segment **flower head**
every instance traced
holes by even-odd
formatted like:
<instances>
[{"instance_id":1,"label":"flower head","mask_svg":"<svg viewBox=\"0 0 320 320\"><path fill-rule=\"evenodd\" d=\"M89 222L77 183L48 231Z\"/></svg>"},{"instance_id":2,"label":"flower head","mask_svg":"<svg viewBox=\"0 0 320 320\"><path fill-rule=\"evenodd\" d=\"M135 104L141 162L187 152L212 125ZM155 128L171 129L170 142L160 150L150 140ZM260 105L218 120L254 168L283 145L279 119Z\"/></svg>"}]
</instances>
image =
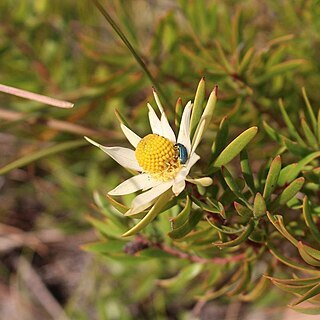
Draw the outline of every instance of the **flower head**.
<instances>
[{"instance_id":1,"label":"flower head","mask_svg":"<svg viewBox=\"0 0 320 320\"><path fill-rule=\"evenodd\" d=\"M156 92L154 92L154 96L161 115L159 119L151 104L148 104L149 113L148 114L152 133L149 134L142 138L122 123L120 125L123 132L126 137L135 150L122 147L105 147L86 137L89 142L98 147L125 168L132 169L140 173L126 180L109 192L109 195L123 195L142 190L143 192L132 200L131 206L126 215L130 215L138 213L148 208L164 193L171 189L174 195L178 195L185 189L186 181L195 182L194 179L188 179L188 175L192 167L200 158L195 152L202 135L205 121L200 121L199 125L192 142L190 136L190 120L192 108L192 104L190 100L185 107L182 115L179 132L177 138L170 125L164 111Z\"/></svg>"}]
</instances>

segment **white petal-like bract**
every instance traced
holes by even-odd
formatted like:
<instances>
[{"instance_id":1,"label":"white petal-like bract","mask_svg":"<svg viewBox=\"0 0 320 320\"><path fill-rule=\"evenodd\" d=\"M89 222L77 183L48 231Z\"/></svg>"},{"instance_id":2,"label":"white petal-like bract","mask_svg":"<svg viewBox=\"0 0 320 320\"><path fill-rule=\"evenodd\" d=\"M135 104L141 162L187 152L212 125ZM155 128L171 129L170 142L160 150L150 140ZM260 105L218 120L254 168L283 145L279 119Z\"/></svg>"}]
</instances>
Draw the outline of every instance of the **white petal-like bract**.
<instances>
[{"instance_id":1,"label":"white petal-like bract","mask_svg":"<svg viewBox=\"0 0 320 320\"><path fill-rule=\"evenodd\" d=\"M159 184L159 181L152 179L149 175L144 173L145 174L139 174L130 178L126 180L120 184L115 188L107 193L110 195L124 195L132 193L141 190L147 190Z\"/></svg>"},{"instance_id":2,"label":"white petal-like bract","mask_svg":"<svg viewBox=\"0 0 320 320\"><path fill-rule=\"evenodd\" d=\"M85 137L86 140L94 145L98 147L121 165L126 168L127 168L138 171L142 171L142 169L138 163L135 156L135 152L132 150L127 148L119 147L106 147L98 143L87 137Z\"/></svg>"},{"instance_id":3,"label":"white petal-like bract","mask_svg":"<svg viewBox=\"0 0 320 320\"><path fill-rule=\"evenodd\" d=\"M192 104L190 100L185 107L182 115L179 132L177 140L178 143L180 143L185 146L187 150L189 155L190 155L191 150L190 131L190 117L192 108Z\"/></svg>"},{"instance_id":4,"label":"white petal-like bract","mask_svg":"<svg viewBox=\"0 0 320 320\"><path fill-rule=\"evenodd\" d=\"M132 201L130 210L125 214L127 215L131 215L142 211L149 207L159 196L169 189L172 185L173 181L168 181L162 183L155 187L139 195Z\"/></svg>"},{"instance_id":5,"label":"white petal-like bract","mask_svg":"<svg viewBox=\"0 0 320 320\"><path fill-rule=\"evenodd\" d=\"M130 129L123 124L121 123L120 125L123 132L127 139L131 144L132 146L136 148L141 139L139 136Z\"/></svg>"},{"instance_id":6,"label":"white petal-like bract","mask_svg":"<svg viewBox=\"0 0 320 320\"><path fill-rule=\"evenodd\" d=\"M148 115L151 129L154 134L157 134L162 136L162 127L161 122L156 114L154 110L150 104L147 104L149 110Z\"/></svg>"}]
</instances>

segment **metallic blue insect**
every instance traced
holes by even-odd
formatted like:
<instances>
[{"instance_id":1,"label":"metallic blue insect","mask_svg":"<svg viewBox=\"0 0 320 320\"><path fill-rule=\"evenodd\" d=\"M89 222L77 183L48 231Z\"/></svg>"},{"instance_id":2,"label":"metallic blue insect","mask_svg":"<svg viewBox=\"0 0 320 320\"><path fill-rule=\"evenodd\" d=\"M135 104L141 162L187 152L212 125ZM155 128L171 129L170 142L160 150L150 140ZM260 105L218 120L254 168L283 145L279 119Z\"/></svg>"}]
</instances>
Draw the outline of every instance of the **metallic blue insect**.
<instances>
[{"instance_id":1,"label":"metallic blue insect","mask_svg":"<svg viewBox=\"0 0 320 320\"><path fill-rule=\"evenodd\" d=\"M183 144L179 143L178 143L176 144L175 145L176 149L177 147L178 156L180 160L181 165L182 164L185 164L187 162L188 158L188 153L186 148Z\"/></svg>"}]
</instances>

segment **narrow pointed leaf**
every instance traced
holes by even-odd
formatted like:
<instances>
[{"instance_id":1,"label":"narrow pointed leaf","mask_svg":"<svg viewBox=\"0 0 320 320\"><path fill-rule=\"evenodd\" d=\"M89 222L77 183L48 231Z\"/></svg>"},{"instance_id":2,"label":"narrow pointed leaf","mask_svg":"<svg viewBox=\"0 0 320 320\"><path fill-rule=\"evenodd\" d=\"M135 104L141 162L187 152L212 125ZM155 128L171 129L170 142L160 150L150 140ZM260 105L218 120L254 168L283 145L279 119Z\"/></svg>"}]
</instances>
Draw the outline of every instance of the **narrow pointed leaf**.
<instances>
[{"instance_id":1,"label":"narrow pointed leaf","mask_svg":"<svg viewBox=\"0 0 320 320\"><path fill-rule=\"evenodd\" d=\"M255 192L255 188L253 175L252 172L248 158L248 154L245 148L240 153L240 163L242 171L242 174L245 180L248 187L251 191L253 193Z\"/></svg>"},{"instance_id":2,"label":"narrow pointed leaf","mask_svg":"<svg viewBox=\"0 0 320 320\"><path fill-rule=\"evenodd\" d=\"M298 243L298 248L300 255L305 262L313 266L318 267L320 266L320 260L316 259L313 257L306 251L304 246L300 240Z\"/></svg>"},{"instance_id":3,"label":"narrow pointed leaf","mask_svg":"<svg viewBox=\"0 0 320 320\"><path fill-rule=\"evenodd\" d=\"M271 243L272 242L268 242L267 245L271 254L281 262L286 265L294 269L295 269L311 274L315 275L320 276L320 270L314 269L310 268L312 267L307 267L295 261L289 259L281 254Z\"/></svg>"},{"instance_id":4,"label":"narrow pointed leaf","mask_svg":"<svg viewBox=\"0 0 320 320\"><path fill-rule=\"evenodd\" d=\"M276 65L269 67L267 71L261 76L255 80L255 84L260 84L264 83L269 80L269 79L278 75L296 69L304 63L305 63L305 60L299 59L295 59L297 60L293 60L282 62Z\"/></svg>"},{"instance_id":5,"label":"narrow pointed leaf","mask_svg":"<svg viewBox=\"0 0 320 320\"><path fill-rule=\"evenodd\" d=\"M126 206L122 204L114 199L109 195L107 193L106 198L107 200L110 204L111 205L121 213L123 213L123 214L127 212L129 208L129 207Z\"/></svg>"},{"instance_id":6,"label":"narrow pointed leaf","mask_svg":"<svg viewBox=\"0 0 320 320\"><path fill-rule=\"evenodd\" d=\"M201 208L202 210L213 213L217 213L225 217L224 213L224 209L222 205L222 208L221 205L218 201L217 205L211 201L211 204L206 203L193 196L191 196L193 202Z\"/></svg>"},{"instance_id":7,"label":"narrow pointed leaf","mask_svg":"<svg viewBox=\"0 0 320 320\"><path fill-rule=\"evenodd\" d=\"M262 296L265 292L269 285L268 279L266 277L262 276L257 283L256 283L251 291L245 294L240 295L239 298L242 301L248 302L255 301Z\"/></svg>"},{"instance_id":8,"label":"narrow pointed leaf","mask_svg":"<svg viewBox=\"0 0 320 320\"><path fill-rule=\"evenodd\" d=\"M249 263L247 262L245 262L242 269L243 269L242 274L240 280L232 290L227 293L228 296L233 296L238 294L244 291L247 287L251 279L251 267Z\"/></svg>"},{"instance_id":9,"label":"narrow pointed leaf","mask_svg":"<svg viewBox=\"0 0 320 320\"><path fill-rule=\"evenodd\" d=\"M250 208L252 207L243 194L241 189L237 183L234 179L230 172L228 171L226 167L222 167L222 173L225 180L225 181L230 189L238 198L240 200L245 204L246 204L248 208Z\"/></svg>"},{"instance_id":10,"label":"narrow pointed leaf","mask_svg":"<svg viewBox=\"0 0 320 320\"><path fill-rule=\"evenodd\" d=\"M256 48L252 47L251 48L247 50L247 51L243 57L240 63L238 70L239 75L243 75L247 70L251 62L253 62L252 58L254 54L255 49Z\"/></svg>"},{"instance_id":11,"label":"narrow pointed leaf","mask_svg":"<svg viewBox=\"0 0 320 320\"><path fill-rule=\"evenodd\" d=\"M217 158L217 157L222 151L226 146L228 135L229 130L228 126L228 122L226 117L225 117L221 120L214 144L212 148L212 155L210 159L210 162Z\"/></svg>"},{"instance_id":12,"label":"narrow pointed leaf","mask_svg":"<svg viewBox=\"0 0 320 320\"><path fill-rule=\"evenodd\" d=\"M266 214L267 208L266 209L266 204L264 199L261 195L260 193L257 193L254 200L253 213L255 217L260 217Z\"/></svg>"},{"instance_id":13,"label":"narrow pointed leaf","mask_svg":"<svg viewBox=\"0 0 320 320\"><path fill-rule=\"evenodd\" d=\"M234 228L226 226L218 225L214 224L214 222L212 220L211 221L207 215L206 219L211 226L216 230L222 233L227 234L238 234L242 232L245 228L246 227L242 226L239 228Z\"/></svg>"},{"instance_id":14,"label":"narrow pointed leaf","mask_svg":"<svg viewBox=\"0 0 320 320\"><path fill-rule=\"evenodd\" d=\"M145 227L154 220L161 211L172 196L172 192L173 191L169 190L168 191L162 194L158 199L150 210L142 219L142 220L129 230L122 235L124 237L131 236L142 230Z\"/></svg>"},{"instance_id":15,"label":"narrow pointed leaf","mask_svg":"<svg viewBox=\"0 0 320 320\"><path fill-rule=\"evenodd\" d=\"M307 142L311 148L316 149L320 148L319 147L317 139L311 130L308 124L305 119L301 119L301 124L303 132Z\"/></svg>"},{"instance_id":16,"label":"narrow pointed leaf","mask_svg":"<svg viewBox=\"0 0 320 320\"><path fill-rule=\"evenodd\" d=\"M283 102L280 98L279 103L279 105L282 116L287 126L290 133L297 141L301 146L306 147L307 147L306 143L305 143L296 129L289 116L285 109L284 104L283 106Z\"/></svg>"},{"instance_id":17,"label":"narrow pointed leaf","mask_svg":"<svg viewBox=\"0 0 320 320\"><path fill-rule=\"evenodd\" d=\"M234 206L238 214L243 217L248 218L252 217L253 212L247 207L235 201L234 202Z\"/></svg>"},{"instance_id":18,"label":"narrow pointed leaf","mask_svg":"<svg viewBox=\"0 0 320 320\"><path fill-rule=\"evenodd\" d=\"M206 79L202 78L199 83L197 88L193 105L192 116L191 114L190 125L190 134L191 138L192 138L196 130L197 126L200 121L201 116L203 112L203 107L205 96L205 80Z\"/></svg>"},{"instance_id":19,"label":"narrow pointed leaf","mask_svg":"<svg viewBox=\"0 0 320 320\"><path fill-rule=\"evenodd\" d=\"M310 315L319 315L320 313L320 307L301 307L291 306L289 305L288 307L297 312Z\"/></svg>"},{"instance_id":20,"label":"narrow pointed leaf","mask_svg":"<svg viewBox=\"0 0 320 320\"><path fill-rule=\"evenodd\" d=\"M187 221L182 225L180 227L173 230L168 233L169 236L173 239L179 239L183 237L193 230L199 222L201 219L203 215L203 212L199 210L193 210L195 211L191 211L191 213Z\"/></svg>"},{"instance_id":21,"label":"narrow pointed leaf","mask_svg":"<svg viewBox=\"0 0 320 320\"><path fill-rule=\"evenodd\" d=\"M295 179L304 168L304 167L315 159L320 157L320 151L317 151L310 154L304 158L299 161L296 166L292 167L292 171L291 169L287 174L286 183L289 183Z\"/></svg>"},{"instance_id":22,"label":"narrow pointed leaf","mask_svg":"<svg viewBox=\"0 0 320 320\"><path fill-rule=\"evenodd\" d=\"M291 140L285 137L283 137L282 141L287 150L294 154L299 156L300 157L304 157L310 154L310 149L302 146L298 143Z\"/></svg>"},{"instance_id":23,"label":"narrow pointed leaf","mask_svg":"<svg viewBox=\"0 0 320 320\"><path fill-rule=\"evenodd\" d=\"M300 177L295 180L288 185L283 191L274 201L271 206L271 210L273 210L280 206L285 204L295 196L301 189L304 183L305 179L302 177Z\"/></svg>"},{"instance_id":24,"label":"narrow pointed leaf","mask_svg":"<svg viewBox=\"0 0 320 320\"><path fill-rule=\"evenodd\" d=\"M220 154L214 162L213 165L215 167L220 167L228 163L240 153L245 147L255 136L259 128L255 127L251 127L242 133L229 144Z\"/></svg>"},{"instance_id":25,"label":"narrow pointed leaf","mask_svg":"<svg viewBox=\"0 0 320 320\"><path fill-rule=\"evenodd\" d=\"M277 186L277 183L281 168L281 157L278 155L279 156L275 157L270 166L270 168L267 176L263 194L263 198L266 200L268 200L273 192Z\"/></svg>"},{"instance_id":26,"label":"narrow pointed leaf","mask_svg":"<svg viewBox=\"0 0 320 320\"><path fill-rule=\"evenodd\" d=\"M294 306L314 297L319 294L320 294L320 283L318 284L312 288L302 296L293 303L292 306Z\"/></svg>"},{"instance_id":27,"label":"narrow pointed leaf","mask_svg":"<svg viewBox=\"0 0 320 320\"><path fill-rule=\"evenodd\" d=\"M199 263L195 263L182 268L182 269L178 274L178 275L168 279L164 279L158 280L159 285L162 287L169 288L173 288L177 289L182 288L189 282L197 276L198 276L203 269L204 265Z\"/></svg>"},{"instance_id":28,"label":"narrow pointed leaf","mask_svg":"<svg viewBox=\"0 0 320 320\"><path fill-rule=\"evenodd\" d=\"M282 139L282 135L281 135L275 130L270 126L268 124L266 121L263 121L263 126L265 130L269 137L275 141L278 141L276 142L281 143Z\"/></svg>"},{"instance_id":29,"label":"narrow pointed leaf","mask_svg":"<svg viewBox=\"0 0 320 320\"><path fill-rule=\"evenodd\" d=\"M320 282L320 278L319 276L315 277L303 278L299 279L283 279L267 276L268 278L277 282L287 284L300 286L298 285L306 285L310 284L311 285L315 285L319 283Z\"/></svg>"},{"instance_id":30,"label":"narrow pointed leaf","mask_svg":"<svg viewBox=\"0 0 320 320\"><path fill-rule=\"evenodd\" d=\"M307 107L308 114L312 125L313 131L316 135L318 127L317 122L314 111L313 110L309 100L307 96L307 94L305 89L303 86L302 91L303 97L306 105Z\"/></svg>"},{"instance_id":31,"label":"narrow pointed leaf","mask_svg":"<svg viewBox=\"0 0 320 320\"><path fill-rule=\"evenodd\" d=\"M217 242L213 243L214 245L220 247L218 248L233 247L239 245L247 240L254 228L254 223L252 219L251 219L248 224L247 226L241 234L236 238L227 242Z\"/></svg>"},{"instance_id":32,"label":"narrow pointed leaf","mask_svg":"<svg viewBox=\"0 0 320 320\"><path fill-rule=\"evenodd\" d=\"M183 111L182 99L180 98L178 98L178 99L175 106L175 122L176 132L179 132L180 124Z\"/></svg>"},{"instance_id":33,"label":"narrow pointed leaf","mask_svg":"<svg viewBox=\"0 0 320 320\"><path fill-rule=\"evenodd\" d=\"M183 225L188 219L191 209L192 202L188 194L186 198L186 203L183 209L177 216L170 219L172 229L175 229Z\"/></svg>"},{"instance_id":34,"label":"narrow pointed leaf","mask_svg":"<svg viewBox=\"0 0 320 320\"><path fill-rule=\"evenodd\" d=\"M308 227L315 240L319 243L320 243L320 231L317 226L313 219L307 196L305 196L303 202L303 216Z\"/></svg>"},{"instance_id":35,"label":"narrow pointed leaf","mask_svg":"<svg viewBox=\"0 0 320 320\"><path fill-rule=\"evenodd\" d=\"M283 186L287 183L291 182L288 177L290 177L294 175L294 172L296 168L298 165L297 163L293 163L293 164L288 165L285 167L281 169L278 179L278 185L282 187Z\"/></svg>"}]
</instances>

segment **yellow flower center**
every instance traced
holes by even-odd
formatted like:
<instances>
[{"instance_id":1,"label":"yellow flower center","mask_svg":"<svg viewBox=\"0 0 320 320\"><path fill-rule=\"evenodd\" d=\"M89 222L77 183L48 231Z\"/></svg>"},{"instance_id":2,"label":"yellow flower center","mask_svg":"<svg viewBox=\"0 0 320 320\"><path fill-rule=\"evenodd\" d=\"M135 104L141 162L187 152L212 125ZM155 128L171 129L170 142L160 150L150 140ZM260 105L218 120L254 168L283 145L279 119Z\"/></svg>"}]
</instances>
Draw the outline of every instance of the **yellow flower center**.
<instances>
[{"instance_id":1,"label":"yellow flower center","mask_svg":"<svg viewBox=\"0 0 320 320\"><path fill-rule=\"evenodd\" d=\"M167 139L163 137L156 134L149 134L142 139L138 144L135 151L135 155L138 162L145 172L149 174L154 178L158 180L165 181L172 179L177 173L181 168L178 150L174 143Z\"/></svg>"}]
</instances>

